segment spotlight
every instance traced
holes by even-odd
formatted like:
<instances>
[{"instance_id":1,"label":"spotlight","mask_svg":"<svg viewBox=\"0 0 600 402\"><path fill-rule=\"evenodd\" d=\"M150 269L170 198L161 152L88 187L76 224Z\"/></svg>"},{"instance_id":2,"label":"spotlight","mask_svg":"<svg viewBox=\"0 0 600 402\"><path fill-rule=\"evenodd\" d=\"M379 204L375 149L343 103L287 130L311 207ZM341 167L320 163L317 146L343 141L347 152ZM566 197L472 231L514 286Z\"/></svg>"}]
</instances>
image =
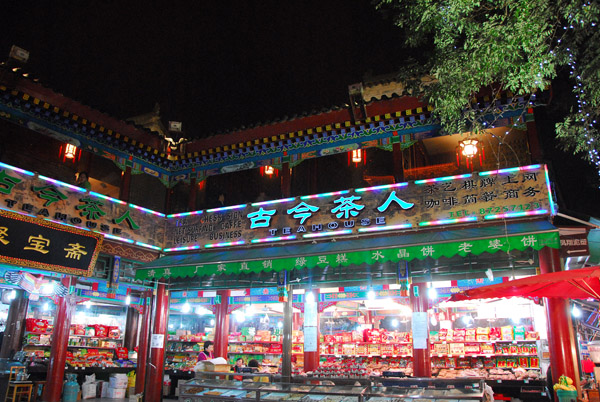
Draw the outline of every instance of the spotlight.
<instances>
[{"instance_id":1,"label":"spotlight","mask_svg":"<svg viewBox=\"0 0 600 402\"><path fill-rule=\"evenodd\" d=\"M428 295L429 299L436 299L438 296L437 291L434 287L430 287L428 290Z\"/></svg>"},{"instance_id":2,"label":"spotlight","mask_svg":"<svg viewBox=\"0 0 600 402\"><path fill-rule=\"evenodd\" d=\"M580 318L582 316L582 312L581 309L578 308L577 305L573 305L572 310L571 312L573 317L578 318Z\"/></svg>"},{"instance_id":3,"label":"spotlight","mask_svg":"<svg viewBox=\"0 0 600 402\"><path fill-rule=\"evenodd\" d=\"M391 325L395 328L397 328L399 324L398 320L397 319L393 319L391 323Z\"/></svg>"},{"instance_id":4,"label":"spotlight","mask_svg":"<svg viewBox=\"0 0 600 402\"><path fill-rule=\"evenodd\" d=\"M191 305L187 302L185 302L182 307L181 310L182 313L189 313L191 310Z\"/></svg>"},{"instance_id":5,"label":"spotlight","mask_svg":"<svg viewBox=\"0 0 600 402\"><path fill-rule=\"evenodd\" d=\"M125 303L126 305L130 305L131 303L131 298L129 294L126 296Z\"/></svg>"},{"instance_id":6,"label":"spotlight","mask_svg":"<svg viewBox=\"0 0 600 402\"><path fill-rule=\"evenodd\" d=\"M313 292L309 292L305 295L305 299L306 303L311 303L309 304L315 303L315 296Z\"/></svg>"},{"instance_id":7,"label":"spotlight","mask_svg":"<svg viewBox=\"0 0 600 402\"><path fill-rule=\"evenodd\" d=\"M370 300L375 300L376 296L376 294L372 289L368 291L367 295L367 299Z\"/></svg>"}]
</instances>

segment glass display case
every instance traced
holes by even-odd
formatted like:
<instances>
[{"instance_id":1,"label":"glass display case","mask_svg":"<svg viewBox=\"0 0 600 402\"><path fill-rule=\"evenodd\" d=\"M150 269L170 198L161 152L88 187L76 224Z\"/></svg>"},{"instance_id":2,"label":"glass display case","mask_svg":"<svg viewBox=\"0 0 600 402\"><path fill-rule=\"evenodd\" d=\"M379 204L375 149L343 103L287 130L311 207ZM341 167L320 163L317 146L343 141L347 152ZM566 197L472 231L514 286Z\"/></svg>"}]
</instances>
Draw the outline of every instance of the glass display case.
<instances>
[{"instance_id":1,"label":"glass display case","mask_svg":"<svg viewBox=\"0 0 600 402\"><path fill-rule=\"evenodd\" d=\"M373 384L368 386L298 384L278 383L267 383L240 381L224 381L196 378L180 385L180 394L179 401L184 402L199 402L240 400L247 401L297 401L308 402L312 401L331 402L360 402L393 401L402 402L406 401L417 402L466 402L483 401L484 395L484 381L476 379L472 380L466 379L452 380L421 378L399 379L387 379L375 380Z\"/></svg>"},{"instance_id":2,"label":"glass display case","mask_svg":"<svg viewBox=\"0 0 600 402\"><path fill-rule=\"evenodd\" d=\"M365 387L312 385L305 384L270 383L239 381L227 381L209 380L196 378L180 385L180 392L179 401L184 402L234 401L308 401L337 402L362 402Z\"/></svg>"}]
</instances>

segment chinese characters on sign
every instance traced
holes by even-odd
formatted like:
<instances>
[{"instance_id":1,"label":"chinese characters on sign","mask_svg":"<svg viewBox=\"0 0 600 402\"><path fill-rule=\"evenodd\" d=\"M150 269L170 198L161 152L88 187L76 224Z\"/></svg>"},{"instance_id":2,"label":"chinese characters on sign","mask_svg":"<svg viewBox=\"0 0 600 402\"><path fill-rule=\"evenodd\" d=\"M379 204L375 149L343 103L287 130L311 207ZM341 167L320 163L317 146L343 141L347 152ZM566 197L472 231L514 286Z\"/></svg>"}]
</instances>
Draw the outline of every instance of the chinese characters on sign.
<instances>
[{"instance_id":1,"label":"chinese characters on sign","mask_svg":"<svg viewBox=\"0 0 600 402\"><path fill-rule=\"evenodd\" d=\"M497 172L476 173L459 176L419 181L369 189L348 190L334 193L300 197L251 205L242 205L239 209L210 212L180 220L169 219L167 225L166 248L196 244L201 247L211 243L235 241L245 243L268 241L272 239L299 240L308 237L390 230L396 230L468 222L480 222L503 218L520 217L530 215L547 215L551 214L550 199L544 165L536 165ZM434 251L425 247L422 251L425 256ZM464 252L469 253L469 244L463 244Z\"/></svg>"},{"instance_id":2,"label":"chinese characters on sign","mask_svg":"<svg viewBox=\"0 0 600 402\"><path fill-rule=\"evenodd\" d=\"M0 211L0 261L17 265L85 276L91 275L97 258L102 240L102 235L56 224L5 211Z\"/></svg>"}]
</instances>

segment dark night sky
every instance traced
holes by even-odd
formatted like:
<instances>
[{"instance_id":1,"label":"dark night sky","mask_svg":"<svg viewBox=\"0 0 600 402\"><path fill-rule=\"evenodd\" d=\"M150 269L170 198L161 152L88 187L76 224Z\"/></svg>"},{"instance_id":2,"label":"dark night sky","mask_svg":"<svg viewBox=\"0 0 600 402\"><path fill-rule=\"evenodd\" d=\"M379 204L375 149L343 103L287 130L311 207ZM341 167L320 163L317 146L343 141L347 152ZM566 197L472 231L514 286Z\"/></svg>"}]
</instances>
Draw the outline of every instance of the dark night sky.
<instances>
[{"instance_id":1,"label":"dark night sky","mask_svg":"<svg viewBox=\"0 0 600 402\"><path fill-rule=\"evenodd\" d=\"M200 1L113 1L20 0L4 2L0 27L0 61L7 58L11 45L15 44L30 51L30 60L26 68L45 85L83 103L121 119L151 112L156 101L160 104L163 121L181 120L187 138L198 138L247 125L342 105L348 101L347 86L363 80L365 74L377 75L394 73L410 54L402 48L401 31L377 11L368 0ZM597 217L598 177L594 168L570 152L560 151L552 137L554 121L552 111L537 116L540 135L547 138L545 163L549 163L566 202L561 203L569 211L582 211Z\"/></svg>"},{"instance_id":2,"label":"dark night sky","mask_svg":"<svg viewBox=\"0 0 600 402\"><path fill-rule=\"evenodd\" d=\"M46 86L116 117L125 118L152 111L156 101L160 104L163 120L181 120L188 137L204 137L215 132L347 103L347 85L362 81L364 73L387 74L395 72L405 56L400 48L401 40L399 29L377 12L369 0L213 1L180 2L134 1L23 1L8 2L3 8L4 17L0 29L0 58L5 59L12 43L31 51L28 67Z\"/></svg>"}]
</instances>

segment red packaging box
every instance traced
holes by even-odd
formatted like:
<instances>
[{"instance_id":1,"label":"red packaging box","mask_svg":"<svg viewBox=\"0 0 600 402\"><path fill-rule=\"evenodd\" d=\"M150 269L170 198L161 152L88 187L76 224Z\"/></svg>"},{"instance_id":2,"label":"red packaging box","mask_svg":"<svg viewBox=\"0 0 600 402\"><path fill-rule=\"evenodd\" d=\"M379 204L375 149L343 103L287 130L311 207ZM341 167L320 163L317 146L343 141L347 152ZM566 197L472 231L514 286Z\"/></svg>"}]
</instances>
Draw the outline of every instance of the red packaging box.
<instances>
[{"instance_id":1,"label":"red packaging box","mask_svg":"<svg viewBox=\"0 0 600 402\"><path fill-rule=\"evenodd\" d=\"M107 326L101 325L91 325L94 327L95 331L95 337L107 337L108 335L108 330Z\"/></svg>"},{"instance_id":2,"label":"red packaging box","mask_svg":"<svg viewBox=\"0 0 600 402\"><path fill-rule=\"evenodd\" d=\"M26 331L36 333L45 333L48 327L48 321L39 319L27 318L26 321Z\"/></svg>"}]
</instances>

